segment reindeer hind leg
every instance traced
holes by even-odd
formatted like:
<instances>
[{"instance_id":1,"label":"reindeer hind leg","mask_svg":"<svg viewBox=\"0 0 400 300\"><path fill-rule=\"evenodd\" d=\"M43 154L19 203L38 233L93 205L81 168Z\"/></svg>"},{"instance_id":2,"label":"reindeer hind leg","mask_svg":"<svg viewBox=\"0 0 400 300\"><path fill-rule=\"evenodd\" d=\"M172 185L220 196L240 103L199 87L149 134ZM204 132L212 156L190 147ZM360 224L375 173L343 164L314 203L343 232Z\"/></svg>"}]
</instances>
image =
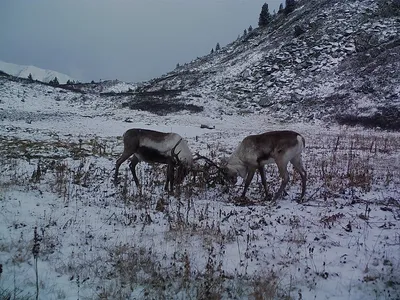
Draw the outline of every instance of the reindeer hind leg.
<instances>
[{"instance_id":1,"label":"reindeer hind leg","mask_svg":"<svg viewBox=\"0 0 400 300\"><path fill-rule=\"evenodd\" d=\"M138 158L134 155L131 159L129 166L130 169L134 180L137 187L138 189L140 186L140 184L138 178L136 174L136 170L135 169L137 164L140 162Z\"/></svg>"},{"instance_id":2,"label":"reindeer hind leg","mask_svg":"<svg viewBox=\"0 0 400 300\"><path fill-rule=\"evenodd\" d=\"M268 188L267 186L265 173L264 166L259 166L258 168L261 178L262 184L264 188L265 194L265 199L267 199L269 194L268 192Z\"/></svg>"},{"instance_id":3,"label":"reindeer hind leg","mask_svg":"<svg viewBox=\"0 0 400 300\"><path fill-rule=\"evenodd\" d=\"M289 175L287 170L287 166L288 162L285 160L279 160L277 161L276 161L282 181L279 189L274 196L273 200L275 201L276 200L281 197L284 192L287 185L289 181Z\"/></svg>"},{"instance_id":4,"label":"reindeer hind leg","mask_svg":"<svg viewBox=\"0 0 400 300\"><path fill-rule=\"evenodd\" d=\"M302 162L301 155L298 155L291 160L291 162L295 170L300 174L302 181L302 190L300 198L300 202L302 202L304 199L306 188L307 174L305 170Z\"/></svg>"}]
</instances>

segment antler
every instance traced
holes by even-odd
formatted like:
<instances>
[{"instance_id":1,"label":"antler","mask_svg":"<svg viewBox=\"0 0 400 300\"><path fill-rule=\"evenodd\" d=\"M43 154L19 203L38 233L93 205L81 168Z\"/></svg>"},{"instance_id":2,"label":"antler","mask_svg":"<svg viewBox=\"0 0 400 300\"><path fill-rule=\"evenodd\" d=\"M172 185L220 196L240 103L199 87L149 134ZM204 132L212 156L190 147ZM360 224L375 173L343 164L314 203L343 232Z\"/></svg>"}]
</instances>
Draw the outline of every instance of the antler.
<instances>
[{"instance_id":1,"label":"antler","mask_svg":"<svg viewBox=\"0 0 400 300\"><path fill-rule=\"evenodd\" d=\"M223 169L210 159L202 155L201 155L197 152L195 155L194 161L195 160L204 159L206 161L210 164L217 168L218 170L222 172L223 170Z\"/></svg>"},{"instance_id":2,"label":"antler","mask_svg":"<svg viewBox=\"0 0 400 300\"><path fill-rule=\"evenodd\" d=\"M176 148L180 143L182 141L182 137L172 149L171 152L171 156L176 164L180 164L180 162L179 155L181 151L180 151L177 153L175 153Z\"/></svg>"},{"instance_id":3,"label":"antler","mask_svg":"<svg viewBox=\"0 0 400 300\"><path fill-rule=\"evenodd\" d=\"M202 159L205 160L207 166L197 170L195 171L201 172L203 173L202 178L203 182L204 182L208 185L212 186L216 184L220 184L225 185L226 179L226 172L225 172L223 167L220 166L209 158L202 155L201 155L197 152L194 157L194 161Z\"/></svg>"}]
</instances>

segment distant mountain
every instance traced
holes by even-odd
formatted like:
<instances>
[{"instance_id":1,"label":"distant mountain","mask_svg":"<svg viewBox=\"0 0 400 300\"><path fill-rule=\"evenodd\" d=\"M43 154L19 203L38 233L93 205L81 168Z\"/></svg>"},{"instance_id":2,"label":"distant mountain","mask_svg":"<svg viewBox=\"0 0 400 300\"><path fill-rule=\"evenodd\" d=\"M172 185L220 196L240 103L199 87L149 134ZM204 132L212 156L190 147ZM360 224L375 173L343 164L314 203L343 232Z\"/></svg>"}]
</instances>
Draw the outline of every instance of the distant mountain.
<instances>
[{"instance_id":1,"label":"distant mountain","mask_svg":"<svg viewBox=\"0 0 400 300\"><path fill-rule=\"evenodd\" d=\"M11 63L0 61L0 70L10 75L23 78L27 78L31 74L34 80L38 80L44 82L51 82L56 76L60 84L65 83L69 80L75 80L67 75L55 71L43 69L33 66L19 65Z\"/></svg>"}]
</instances>

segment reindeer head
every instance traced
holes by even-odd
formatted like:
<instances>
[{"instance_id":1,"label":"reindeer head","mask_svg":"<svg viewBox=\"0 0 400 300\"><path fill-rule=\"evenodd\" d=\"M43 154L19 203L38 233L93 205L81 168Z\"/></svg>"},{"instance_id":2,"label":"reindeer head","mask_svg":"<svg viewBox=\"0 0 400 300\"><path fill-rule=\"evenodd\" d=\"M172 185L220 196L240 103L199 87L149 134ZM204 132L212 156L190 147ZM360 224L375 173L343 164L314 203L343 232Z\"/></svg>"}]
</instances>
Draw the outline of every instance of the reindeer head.
<instances>
[{"instance_id":1,"label":"reindeer head","mask_svg":"<svg viewBox=\"0 0 400 300\"><path fill-rule=\"evenodd\" d=\"M235 184L237 181L237 176L239 176L243 178L245 178L247 174L247 167L235 156L237 155L233 155L228 159L224 159L223 165L222 169L224 174L227 179L231 184Z\"/></svg>"},{"instance_id":2,"label":"reindeer head","mask_svg":"<svg viewBox=\"0 0 400 300\"><path fill-rule=\"evenodd\" d=\"M172 161L175 165L179 165L182 164L179 158L179 154L182 152L180 151L176 153L175 154L176 148L181 142L182 141L182 137L171 150L171 155Z\"/></svg>"},{"instance_id":3,"label":"reindeer head","mask_svg":"<svg viewBox=\"0 0 400 300\"><path fill-rule=\"evenodd\" d=\"M180 151L176 153L176 149L179 144L181 143L182 139L180 139L177 143L171 150L171 156L173 164L178 167L177 170L177 172L175 174L175 181L180 184L181 183L182 183L184 179L187 175L189 173L189 169L187 164L185 161L183 162L180 160L179 155L181 153L181 149Z\"/></svg>"},{"instance_id":4,"label":"reindeer head","mask_svg":"<svg viewBox=\"0 0 400 300\"><path fill-rule=\"evenodd\" d=\"M230 184L236 184L237 180L237 174L236 170L233 169L227 165L226 165L221 169L222 171L222 173L227 180Z\"/></svg>"}]
</instances>

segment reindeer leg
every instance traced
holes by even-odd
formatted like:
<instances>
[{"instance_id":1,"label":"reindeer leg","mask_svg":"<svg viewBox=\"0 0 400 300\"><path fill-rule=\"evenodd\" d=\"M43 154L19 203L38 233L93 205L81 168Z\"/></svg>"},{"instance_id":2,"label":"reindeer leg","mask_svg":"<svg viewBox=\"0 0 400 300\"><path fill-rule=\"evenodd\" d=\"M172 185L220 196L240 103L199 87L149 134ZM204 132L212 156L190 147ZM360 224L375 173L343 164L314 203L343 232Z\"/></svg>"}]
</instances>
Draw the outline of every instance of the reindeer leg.
<instances>
[{"instance_id":1,"label":"reindeer leg","mask_svg":"<svg viewBox=\"0 0 400 300\"><path fill-rule=\"evenodd\" d=\"M170 181L170 191L172 194L174 189L175 173L175 165L173 162L171 165Z\"/></svg>"},{"instance_id":2,"label":"reindeer leg","mask_svg":"<svg viewBox=\"0 0 400 300\"><path fill-rule=\"evenodd\" d=\"M267 186L266 182L265 171L263 166L259 166L258 169L261 176L261 180L265 191L265 196L267 200L268 195L269 195Z\"/></svg>"},{"instance_id":3,"label":"reindeer leg","mask_svg":"<svg viewBox=\"0 0 400 300\"><path fill-rule=\"evenodd\" d=\"M124 150L124 151L120 157L116 162L115 168L114 181L116 183L118 183L118 175L119 169L122 163L128 159L133 153L129 152L128 152Z\"/></svg>"},{"instance_id":4,"label":"reindeer leg","mask_svg":"<svg viewBox=\"0 0 400 300\"><path fill-rule=\"evenodd\" d=\"M287 166L288 162L284 161L279 161L275 162L277 163L280 175L280 176L282 179L281 185L279 189L275 195L273 199L273 201L275 201L282 196L282 194L284 191L289 181L289 175L287 170Z\"/></svg>"},{"instance_id":5,"label":"reindeer leg","mask_svg":"<svg viewBox=\"0 0 400 300\"><path fill-rule=\"evenodd\" d=\"M296 171L298 171L301 177L302 181L302 190L299 202L303 202L304 200L304 199L306 188L307 174L304 168L302 163L301 156L299 155L297 156L291 160L291 162Z\"/></svg>"},{"instance_id":6,"label":"reindeer leg","mask_svg":"<svg viewBox=\"0 0 400 300\"><path fill-rule=\"evenodd\" d=\"M140 184L137 176L136 173L135 169L137 164L139 163L139 159L134 155L131 159L131 161L129 165L131 172L133 176L133 178L138 189L140 186Z\"/></svg>"},{"instance_id":7,"label":"reindeer leg","mask_svg":"<svg viewBox=\"0 0 400 300\"><path fill-rule=\"evenodd\" d=\"M174 165L172 160L170 160L167 165L167 177L165 187L164 186L165 191L173 192L174 176Z\"/></svg>"},{"instance_id":8,"label":"reindeer leg","mask_svg":"<svg viewBox=\"0 0 400 300\"><path fill-rule=\"evenodd\" d=\"M244 188L243 192L241 196L243 198L244 198L248 188L253 178L255 173L255 169L250 169L247 174L247 175Z\"/></svg>"}]
</instances>

